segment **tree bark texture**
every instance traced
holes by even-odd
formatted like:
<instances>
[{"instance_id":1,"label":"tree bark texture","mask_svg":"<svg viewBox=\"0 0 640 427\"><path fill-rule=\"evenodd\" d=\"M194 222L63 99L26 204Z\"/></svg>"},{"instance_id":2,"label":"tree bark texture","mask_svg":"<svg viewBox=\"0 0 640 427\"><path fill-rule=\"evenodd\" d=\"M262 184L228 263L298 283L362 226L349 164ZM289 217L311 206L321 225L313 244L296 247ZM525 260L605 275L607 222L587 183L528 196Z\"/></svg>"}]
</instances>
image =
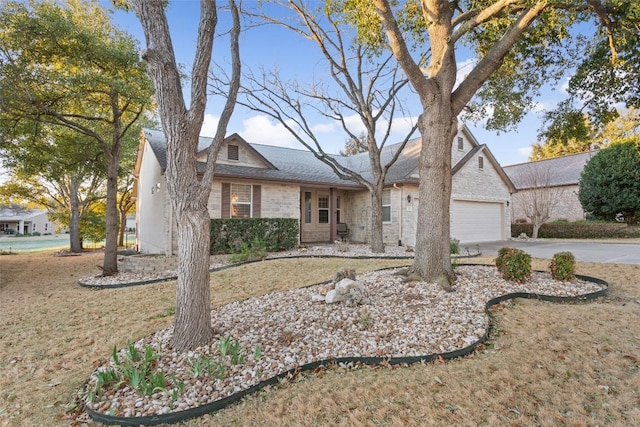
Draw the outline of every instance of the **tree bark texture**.
<instances>
[{"instance_id":1,"label":"tree bark texture","mask_svg":"<svg viewBox=\"0 0 640 427\"><path fill-rule=\"evenodd\" d=\"M82 244L79 233L80 210L78 196L78 186L73 180L69 182L70 212L69 228L70 244L70 251L73 253L78 253L82 251Z\"/></svg>"},{"instance_id":2,"label":"tree bark texture","mask_svg":"<svg viewBox=\"0 0 640 427\"><path fill-rule=\"evenodd\" d=\"M196 203L190 203L189 206L184 206L174 213L178 223L177 232L179 262L176 298L176 315L173 339L173 345L177 348L191 348L193 342L210 343L214 335L214 331L211 325L210 284L209 262L210 240L210 219L206 204Z\"/></svg>"},{"instance_id":3,"label":"tree bark texture","mask_svg":"<svg viewBox=\"0 0 640 427\"><path fill-rule=\"evenodd\" d=\"M375 186L370 189L370 196L372 211L371 226L371 251L374 253L384 253L383 229L382 212L382 186Z\"/></svg>"},{"instance_id":4,"label":"tree bark texture","mask_svg":"<svg viewBox=\"0 0 640 427\"><path fill-rule=\"evenodd\" d=\"M176 315L172 346L178 350L192 349L210 343L214 333L211 323L209 275L210 241L210 220L207 204L212 184L215 157L224 139L227 125L235 104L239 82L240 68L238 40L240 26L238 11L233 1L228 2L234 20L231 35L231 47L233 70L229 92L214 139L209 150L206 171L202 176L198 176L196 154L207 101L207 82L217 18L216 2L203 0L200 4L200 17L194 62L191 74L191 102L188 109L183 98L181 77L176 61L164 8L165 0L131 0L130 4L141 22L145 35L147 48L142 57L148 62L150 75L154 83L158 107L167 144L167 187L176 221L178 246L178 273L176 297Z\"/></svg>"},{"instance_id":5,"label":"tree bark texture","mask_svg":"<svg viewBox=\"0 0 640 427\"><path fill-rule=\"evenodd\" d=\"M105 245L102 276L111 276L118 272L117 262L118 234L118 211L117 207L118 185L118 167L120 159L119 150L120 152L120 142L118 137L118 142L114 142L114 146L107 160L106 203L106 230Z\"/></svg>"},{"instance_id":6,"label":"tree bark texture","mask_svg":"<svg viewBox=\"0 0 640 427\"><path fill-rule=\"evenodd\" d=\"M420 6L426 23L431 56L425 74L413 57L394 15L389 0L373 0L386 31L391 49L418 95L423 108L419 121L422 143L420 162L419 204L415 255L413 273L426 281L439 283L445 290L450 290L454 279L450 256L451 155L451 145L457 131L457 117L490 75L500 67L505 56L536 17L544 10L547 2L542 0L522 9L516 21L487 53L454 91L457 68L455 57L455 42L460 36L454 36L452 23L455 2L444 0L422 0ZM493 7L484 10L494 16L510 5L509 1L496 2Z\"/></svg>"}]
</instances>

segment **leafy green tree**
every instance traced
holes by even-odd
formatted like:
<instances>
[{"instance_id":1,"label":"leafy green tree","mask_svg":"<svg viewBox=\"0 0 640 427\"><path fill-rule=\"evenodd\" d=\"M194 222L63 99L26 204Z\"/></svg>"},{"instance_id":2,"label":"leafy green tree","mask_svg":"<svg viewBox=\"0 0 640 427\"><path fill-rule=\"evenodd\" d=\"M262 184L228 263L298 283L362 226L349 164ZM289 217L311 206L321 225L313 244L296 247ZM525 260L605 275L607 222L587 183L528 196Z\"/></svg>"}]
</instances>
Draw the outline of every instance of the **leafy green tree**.
<instances>
[{"instance_id":1,"label":"leafy green tree","mask_svg":"<svg viewBox=\"0 0 640 427\"><path fill-rule=\"evenodd\" d=\"M3 135L4 146L0 154L1 164L10 171L10 180L0 187L0 192L6 196L29 201L46 208L54 221L69 228L71 252L78 252L82 250L81 224L84 215L95 202L104 198L105 167L101 160L103 153L99 147L88 144L83 151L77 148L83 145L87 138L66 128L39 124L35 127L33 122L25 122L26 126L21 129L19 137L9 138Z\"/></svg>"},{"instance_id":2,"label":"leafy green tree","mask_svg":"<svg viewBox=\"0 0 640 427\"><path fill-rule=\"evenodd\" d=\"M569 80L567 90L569 97L558 105L557 109L545 113L545 127L540 134L549 138L545 145L556 145L568 140L576 141L584 146L595 142L604 147L617 138L601 137L597 134L607 130L608 124L624 116L620 111L620 105L632 111L640 106L640 41L638 23L640 8L638 2L619 0L585 2L594 10L602 27L593 40L584 46L582 55L584 59L576 66L576 71ZM554 150L564 152L561 147Z\"/></svg>"},{"instance_id":3,"label":"leafy green tree","mask_svg":"<svg viewBox=\"0 0 640 427\"><path fill-rule=\"evenodd\" d=\"M32 0L28 2L4 1L0 9L0 81L0 126L6 130L26 121L67 128L84 137L77 150L94 150L90 146L99 147L102 152L101 161L106 172L106 240L102 274L111 275L117 273L117 247L118 217L117 213L118 171L123 148L122 140L136 123L152 105L153 88L146 72L146 66L140 58L136 41L128 35L114 28L107 13L94 2L75 0L56 2ZM20 141L20 135L13 135Z\"/></svg>"},{"instance_id":4,"label":"leafy green tree","mask_svg":"<svg viewBox=\"0 0 640 427\"><path fill-rule=\"evenodd\" d=\"M147 44L143 57L148 63L150 75L158 94L157 98L160 119L167 142L167 164L166 177L168 191L177 229L178 257L179 261L176 296L176 313L172 344L177 350L192 349L210 342L214 335L211 319L209 260L210 240L210 218L207 205L213 182L215 160L225 138L229 121L234 109L240 82L240 57L239 48L240 18L238 9L234 0L227 1L232 20L229 33L231 65L231 78L228 86L227 99L222 107L216 133L209 148L204 172L200 174L197 168L197 149L207 101L207 84L218 20L218 6L214 0L201 0L195 57L190 77L191 95L189 107L185 103L180 70L177 65L165 11L166 0L130 0L125 2L136 14L143 28Z\"/></svg>"},{"instance_id":5,"label":"leafy green tree","mask_svg":"<svg viewBox=\"0 0 640 427\"><path fill-rule=\"evenodd\" d=\"M618 213L622 213L628 225L635 224L636 213L640 211L640 137L625 142L613 143L608 147L602 150L589 161L582 171L579 189L579 199L584 209L600 218L612 220Z\"/></svg>"},{"instance_id":6,"label":"leafy green tree","mask_svg":"<svg viewBox=\"0 0 640 427\"><path fill-rule=\"evenodd\" d=\"M538 136L546 139L544 143L534 144L530 160L537 160L584 152L596 148L605 148L613 141L633 137L640 134L640 119L637 108L631 107L621 112L616 112L617 118L600 125L599 129L589 121L589 116L585 113L574 111L565 111L557 110L546 113L545 117L555 117L549 122L550 126Z\"/></svg>"},{"instance_id":7,"label":"leafy green tree","mask_svg":"<svg viewBox=\"0 0 640 427\"><path fill-rule=\"evenodd\" d=\"M451 146L458 129L458 117L465 112L470 118L487 119L487 128L506 129L514 126L534 104L534 97L542 86L559 79L569 67L576 65L586 44L584 37L575 36L569 31L574 25L597 20L603 34L609 34L614 42L619 37L637 34L640 6L637 2L625 2L618 0L553 1L543 0L476 0L460 1L434 0L393 2L388 0L335 0L342 8L346 17L356 25L362 38L381 48L389 47L401 65L418 97L423 108L418 124L422 142L419 197L421 201L418 212L415 254L412 274L450 290L454 277L449 254L451 181ZM463 44L472 49L479 60L457 85L458 69L455 48ZM616 33L613 28L624 26L626 32ZM613 51L622 46L612 43Z\"/></svg>"}]
</instances>

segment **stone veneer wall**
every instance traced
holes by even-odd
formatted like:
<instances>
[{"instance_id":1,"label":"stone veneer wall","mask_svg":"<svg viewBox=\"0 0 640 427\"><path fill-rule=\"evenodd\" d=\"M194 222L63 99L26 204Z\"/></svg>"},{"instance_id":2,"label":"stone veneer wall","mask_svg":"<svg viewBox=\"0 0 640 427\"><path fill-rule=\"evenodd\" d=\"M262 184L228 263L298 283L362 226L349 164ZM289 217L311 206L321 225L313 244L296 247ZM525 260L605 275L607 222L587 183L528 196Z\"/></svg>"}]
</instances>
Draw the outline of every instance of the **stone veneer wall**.
<instances>
[{"instance_id":1,"label":"stone veneer wall","mask_svg":"<svg viewBox=\"0 0 640 427\"><path fill-rule=\"evenodd\" d=\"M173 270L177 269L177 257L175 256L168 257L161 255L133 255L129 256L121 257L118 260L118 271L126 273L146 273L159 272L167 270Z\"/></svg>"},{"instance_id":2,"label":"stone veneer wall","mask_svg":"<svg viewBox=\"0 0 640 427\"><path fill-rule=\"evenodd\" d=\"M579 185L570 185L562 188L555 206L552 211L550 221L562 219L571 221L582 220L586 218L585 214L578 197ZM512 221L523 221L530 222L525 216L521 205L516 194L512 199ZM520 190L519 193L525 193L529 190Z\"/></svg>"}]
</instances>

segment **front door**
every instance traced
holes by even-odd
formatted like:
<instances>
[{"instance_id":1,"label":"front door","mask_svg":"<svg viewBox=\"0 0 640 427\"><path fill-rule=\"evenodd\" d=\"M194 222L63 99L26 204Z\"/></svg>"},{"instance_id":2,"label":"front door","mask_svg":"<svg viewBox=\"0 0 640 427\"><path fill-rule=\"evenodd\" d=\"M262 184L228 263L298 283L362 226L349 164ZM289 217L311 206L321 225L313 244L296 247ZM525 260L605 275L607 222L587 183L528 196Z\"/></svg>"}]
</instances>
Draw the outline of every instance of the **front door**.
<instances>
[{"instance_id":1,"label":"front door","mask_svg":"<svg viewBox=\"0 0 640 427\"><path fill-rule=\"evenodd\" d=\"M301 243L318 242L331 242L331 213L333 209L331 207L331 193L330 189L314 188L303 188L301 191Z\"/></svg>"}]
</instances>

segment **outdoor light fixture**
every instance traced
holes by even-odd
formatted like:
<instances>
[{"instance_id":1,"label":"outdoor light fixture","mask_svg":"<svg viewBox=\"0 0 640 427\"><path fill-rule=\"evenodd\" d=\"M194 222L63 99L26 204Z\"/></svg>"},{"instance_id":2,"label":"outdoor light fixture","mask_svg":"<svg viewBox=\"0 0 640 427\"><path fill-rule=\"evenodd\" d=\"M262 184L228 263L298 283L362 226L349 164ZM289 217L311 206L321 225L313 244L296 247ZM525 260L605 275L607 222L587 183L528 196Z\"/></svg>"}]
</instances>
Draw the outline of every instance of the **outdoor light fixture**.
<instances>
[{"instance_id":1,"label":"outdoor light fixture","mask_svg":"<svg viewBox=\"0 0 640 427\"><path fill-rule=\"evenodd\" d=\"M411 195L407 195L407 203L411 203L412 198Z\"/></svg>"},{"instance_id":2,"label":"outdoor light fixture","mask_svg":"<svg viewBox=\"0 0 640 427\"><path fill-rule=\"evenodd\" d=\"M160 189L160 182L154 184L151 189L151 193L153 194L157 193Z\"/></svg>"}]
</instances>

